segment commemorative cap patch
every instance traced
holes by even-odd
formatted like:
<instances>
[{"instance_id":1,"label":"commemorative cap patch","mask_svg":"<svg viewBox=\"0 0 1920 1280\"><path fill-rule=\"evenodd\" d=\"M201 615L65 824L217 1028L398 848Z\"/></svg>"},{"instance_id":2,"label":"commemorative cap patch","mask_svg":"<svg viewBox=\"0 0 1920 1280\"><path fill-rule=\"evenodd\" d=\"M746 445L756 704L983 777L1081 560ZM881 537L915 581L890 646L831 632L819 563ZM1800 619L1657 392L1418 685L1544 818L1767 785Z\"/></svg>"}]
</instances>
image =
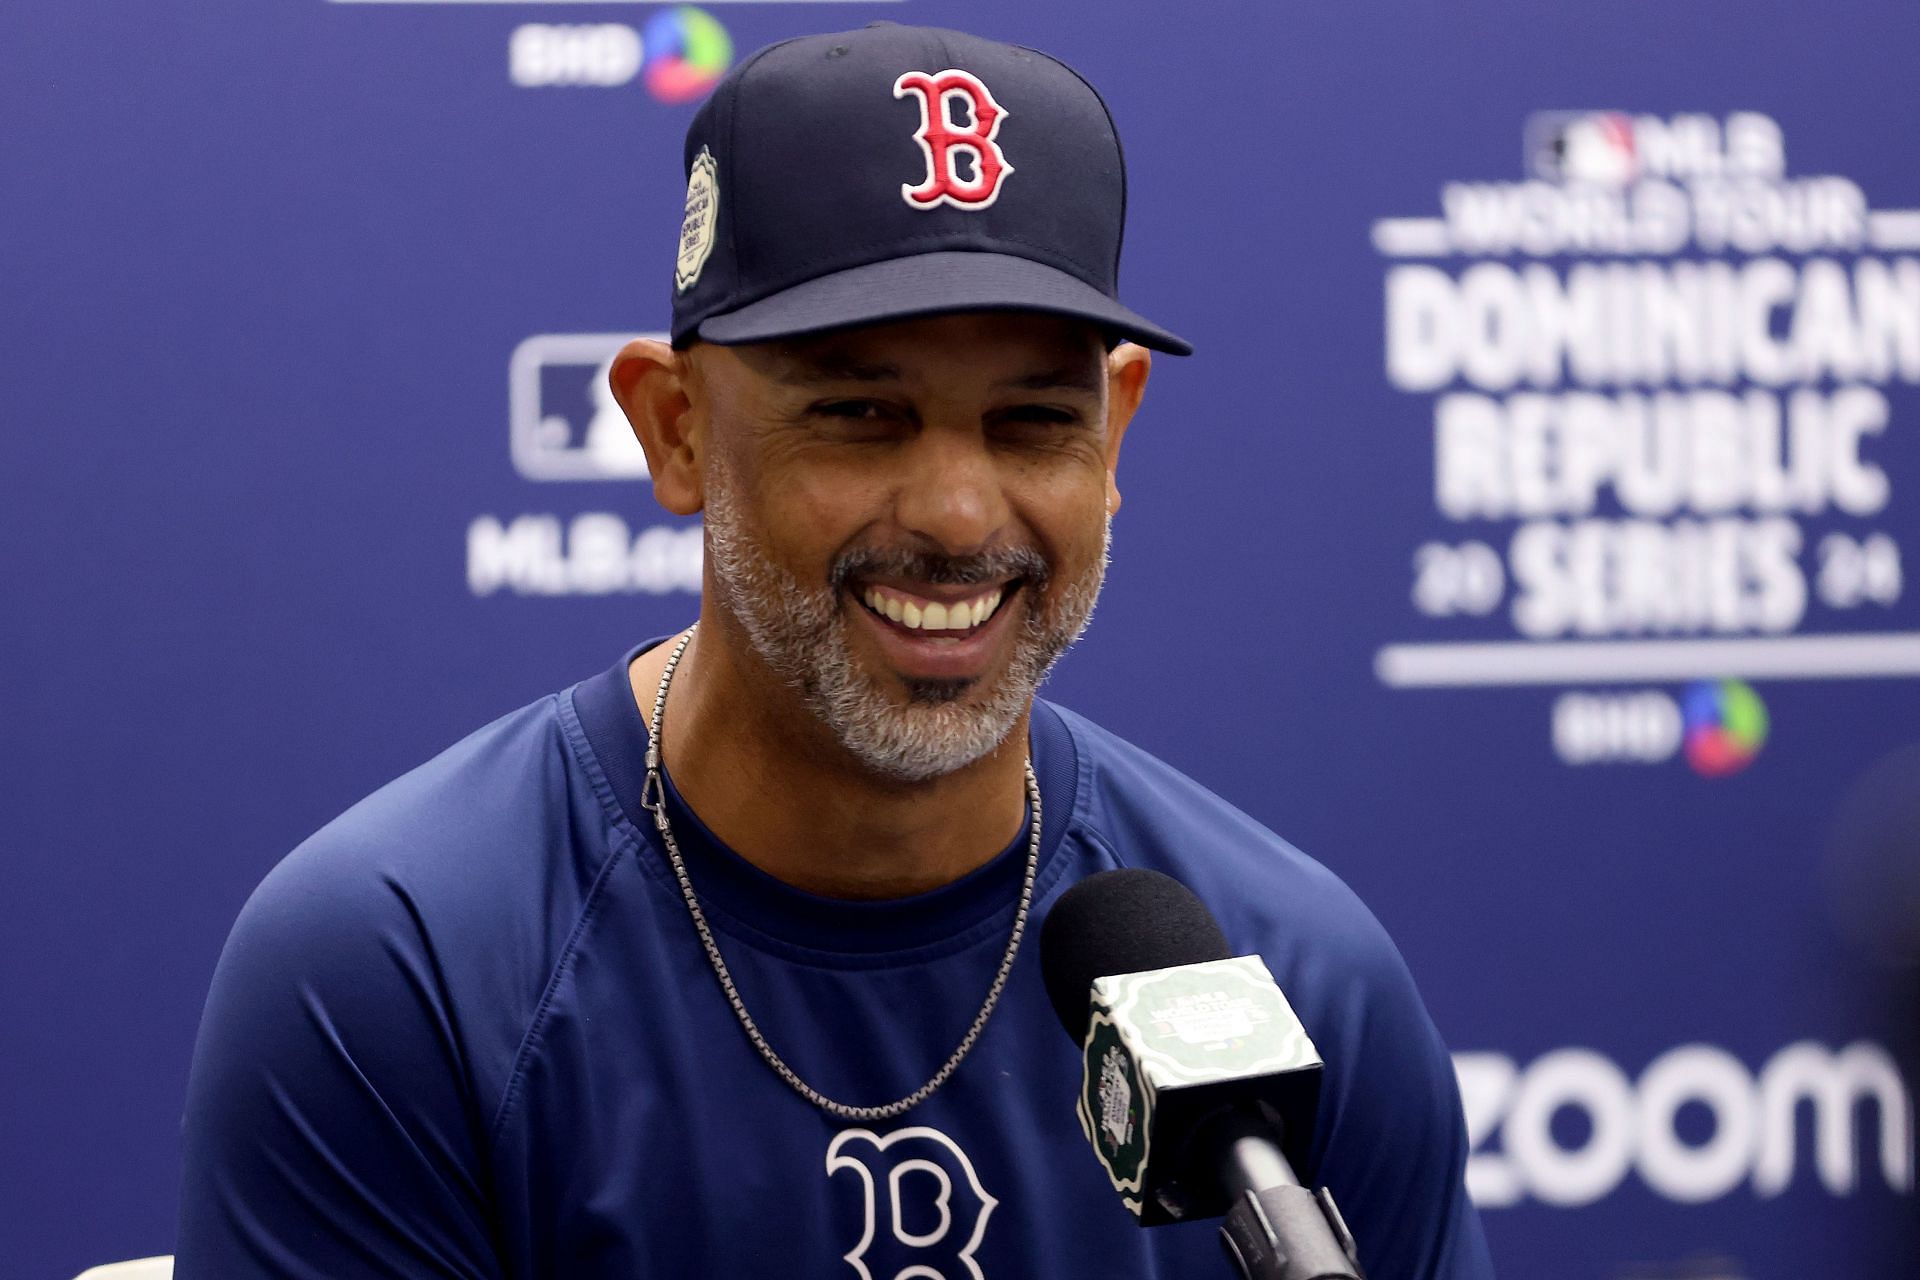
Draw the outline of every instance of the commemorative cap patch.
<instances>
[{"instance_id":1,"label":"commemorative cap patch","mask_svg":"<svg viewBox=\"0 0 1920 1280\"><path fill-rule=\"evenodd\" d=\"M683 293L695 284L713 249L718 212L717 166L710 150L703 147L691 166L675 271L676 291Z\"/></svg>"}]
</instances>

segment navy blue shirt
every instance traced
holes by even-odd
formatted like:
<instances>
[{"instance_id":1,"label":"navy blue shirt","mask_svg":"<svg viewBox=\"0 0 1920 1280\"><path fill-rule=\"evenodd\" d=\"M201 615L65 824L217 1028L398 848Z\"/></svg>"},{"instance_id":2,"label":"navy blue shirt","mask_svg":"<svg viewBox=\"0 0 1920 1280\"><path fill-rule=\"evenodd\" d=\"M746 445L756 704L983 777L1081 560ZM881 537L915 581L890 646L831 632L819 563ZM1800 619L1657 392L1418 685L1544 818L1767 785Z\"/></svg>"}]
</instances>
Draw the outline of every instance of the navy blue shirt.
<instances>
[{"instance_id":1,"label":"navy blue shirt","mask_svg":"<svg viewBox=\"0 0 1920 1280\"><path fill-rule=\"evenodd\" d=\"M244 909L216 971L188 1093L178 1280L398 1277L814 1277L827 1278L1200 1277L1229 1274L1210 1223L1138 1229L1088 1149L1073 1112L1080 1060L1049 1007L1031 934L981 1040L945 1087L896 1121L862 1125L823 1114L776 1077L744 1036L709 966L640 795L647 733L622 662L603 674L497 721L343 814L274 869ZM1327 1061L1314 1155L1376 1280L1474 1280L1492 1275L1477 1217L1462 1188L1465 1134L1451 1065L1400 957L1374 918L1333 875L1196 783L1070 712L1037 701L1030 735L1045 817L1033 919L1077 879L1121 865L1173 874L1209 904L1237 952L1262 954ZM670 813L697 891L747 1007L798 1075L837 1101L876 1105L912 1092L943 1063L976 1012L1002 955L1024 868L1026 837L968 877L922 896L883 902L830 901L786 886L722 847L670 787Z\"/></svg>"}]
</instances>

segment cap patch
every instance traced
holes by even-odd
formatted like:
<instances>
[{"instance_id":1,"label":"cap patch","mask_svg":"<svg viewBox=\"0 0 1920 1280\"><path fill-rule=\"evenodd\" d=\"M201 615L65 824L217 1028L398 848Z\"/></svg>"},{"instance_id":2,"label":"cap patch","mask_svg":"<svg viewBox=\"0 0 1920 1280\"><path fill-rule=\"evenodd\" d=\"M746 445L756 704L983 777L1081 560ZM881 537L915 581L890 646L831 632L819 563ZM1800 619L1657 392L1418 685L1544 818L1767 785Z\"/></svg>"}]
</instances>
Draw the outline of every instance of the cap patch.
<instances>
[{"instance_id":1,"label":"cap patch","mask_svg":"<svg viewBox=\"0 0 1920 1280\"><path fill-rule=\"evenodd\" d=\"M696 283L714 245L719 198L715 161L710 149L703 147L691 166L675 274L678 292L685 292Z\"/></svg>"},{"instance_id":2,"label":"cap patch","mask_svg":"<svg viewBox=\"0 0 1920 1280\"><path fill-rule=\"evenodd\" d=\"M927 211L943 204L966 210L983 210L994 204L1005 178L1015 170L994 138L1009 112L997 102L982 81L967 71L952 68L936 73L906 72L895 81L892 95L897 99L913 94L919 103L921 123L914 135L927 164L926 178L918 184L902 183L901 196L910 207ZM963 176L959 165L962 155L971 161L972 176ZM955 111L963 109L970 118L964 123L955 118Z\"/></svg>"}]
</instances>

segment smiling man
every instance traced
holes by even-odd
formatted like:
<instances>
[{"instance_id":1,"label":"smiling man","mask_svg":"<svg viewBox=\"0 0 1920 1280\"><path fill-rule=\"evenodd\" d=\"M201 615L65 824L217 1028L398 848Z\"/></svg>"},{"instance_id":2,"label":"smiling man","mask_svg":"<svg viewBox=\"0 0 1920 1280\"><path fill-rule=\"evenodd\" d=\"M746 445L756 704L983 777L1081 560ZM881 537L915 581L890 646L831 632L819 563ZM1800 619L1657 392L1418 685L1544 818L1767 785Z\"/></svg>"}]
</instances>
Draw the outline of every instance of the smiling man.
<instances>
[{"instance_id":1,"label":"smiling man","mask_svg":"<svg viewBox=\"0 0 1920 1280\"><path fill-rule=\"evenodd\" d=\"M674 771L698 814L731 849L790 885L838 898L886 898L938 888L990 860L1025 824L1025 728L1036 685L1088 622L1103 573L1119 443L1147 380L1148 352L1128 343L1109 356L1099 328L1073 316L973 312L932 316L738 348L695 345L682 352L636 341L613 366L614 383L650 455L657 495L672 511L705 513L710 564L703 633L681 661L685 690L667 705L665 732ZM650 707L671 649L664 645L631 664L635 696Z\"/></svg>"},{"instance_id":2,"label":"smiling man","mask_svg":"<svg viewBox=\"0 0 1920 1280\"><path fill-rule=\"evenodd\" d=\"M1328 1062L1311 1161L1345 1210L1372 1276L1466 1280L1491 1274L1462 1181L1465 1139L1449 1061L1399 957L1372 917L1332 875L1195 783L1034 693L1087 623L1101 587L1123 438L1147 387L1151 349L1185 354L1187 344L1119 304L1115 291L1126 186L1117 137L1091 86L1048 56L953 33L883 25L764 49L725 79L690 128L671 344L633 342L611 365L610 386L646 451L658 501L705 520L707 560L698 624L485 729L347 812L275 869L235 926L210 996L189 1091L180 1277L308 1277L1134 1277L1226 1274L1210 1225L1138 1230L1084 1144L1074 1112L1079 1062L1051 1012L1026 927L1075 881L1120 865L1181 878L1212 906L1236 949L1264 956Z\"/></svg>"}]
</instances>

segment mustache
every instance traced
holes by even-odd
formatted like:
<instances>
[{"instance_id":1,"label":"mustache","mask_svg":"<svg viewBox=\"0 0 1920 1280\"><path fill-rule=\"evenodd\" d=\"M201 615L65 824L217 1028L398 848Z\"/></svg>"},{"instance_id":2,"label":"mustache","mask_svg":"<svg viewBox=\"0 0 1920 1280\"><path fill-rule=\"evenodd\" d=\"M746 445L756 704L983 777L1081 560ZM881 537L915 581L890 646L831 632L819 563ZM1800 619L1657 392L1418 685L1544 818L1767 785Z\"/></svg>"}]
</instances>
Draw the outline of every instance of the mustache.
<instances>
[{"instance_id":1,"label":"mustache","mask_svg":"<svg viewBox=\"0 0 1920 1280\"><path fill-rule=\"evenodd\" d=\"M894 575L938 585L966 586L1011 578L1025 578L1037 587L1044 586L1051 573L1049 562L1036 548L1016 545L957 557L916 548L856 548L843 553L834 560L829 579L836 593L854 579Z\"/></svg>"}]
</instances>

